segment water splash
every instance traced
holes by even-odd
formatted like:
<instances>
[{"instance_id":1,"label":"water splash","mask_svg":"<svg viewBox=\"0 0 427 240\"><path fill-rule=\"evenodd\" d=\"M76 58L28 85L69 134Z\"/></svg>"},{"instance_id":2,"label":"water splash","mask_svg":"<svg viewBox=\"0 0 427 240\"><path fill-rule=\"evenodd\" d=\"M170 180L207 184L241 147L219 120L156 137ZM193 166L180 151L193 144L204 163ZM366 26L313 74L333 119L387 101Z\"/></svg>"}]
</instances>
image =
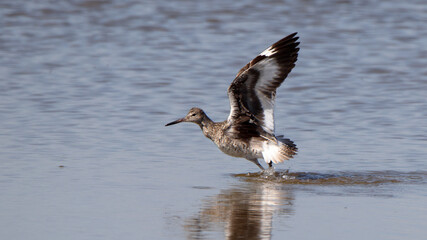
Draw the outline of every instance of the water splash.
<instances>
[{"instance_id":1,"label":"water splash","mask_svg":"<svg viewBox=\"0 0 427 240\"><path fill-rule=\"evenodd\" d=\"M320 185L374 185L379 184L402 183L422 184L427 182L427 171L408 172L388 171L345 172L346 171L321 173L311 172L300 172L278 171L267 170L262 172L239 174L233 174L233 176L248 182L270 182L288 184Z\"/></svg>"}]
</instances>

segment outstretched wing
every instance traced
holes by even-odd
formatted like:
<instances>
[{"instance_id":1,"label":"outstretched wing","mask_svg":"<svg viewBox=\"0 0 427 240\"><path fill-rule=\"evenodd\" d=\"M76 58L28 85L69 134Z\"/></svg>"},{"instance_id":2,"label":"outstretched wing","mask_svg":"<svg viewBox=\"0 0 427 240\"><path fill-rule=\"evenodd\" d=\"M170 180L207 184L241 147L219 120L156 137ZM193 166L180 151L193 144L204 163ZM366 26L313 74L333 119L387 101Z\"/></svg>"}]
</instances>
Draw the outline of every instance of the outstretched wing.
<instances>
[{"instance_id":1,"label":"outstretched wing","mask_svg":"<svg viewBox=\"0 0 427 240\"><path fill-rule=\"evenodd\" d=\"M261 127L267 133L274 135L274 106L276 90L281 84L295 65L297 58L299 49L296 34L298 33L294 33L276 42L257 56L239 71L236 77L229 87L228 92L231 108L230 114L228 118L228 123L237 123L245 121L249 118L257 125Z\"/></svg>"}]
</instances>

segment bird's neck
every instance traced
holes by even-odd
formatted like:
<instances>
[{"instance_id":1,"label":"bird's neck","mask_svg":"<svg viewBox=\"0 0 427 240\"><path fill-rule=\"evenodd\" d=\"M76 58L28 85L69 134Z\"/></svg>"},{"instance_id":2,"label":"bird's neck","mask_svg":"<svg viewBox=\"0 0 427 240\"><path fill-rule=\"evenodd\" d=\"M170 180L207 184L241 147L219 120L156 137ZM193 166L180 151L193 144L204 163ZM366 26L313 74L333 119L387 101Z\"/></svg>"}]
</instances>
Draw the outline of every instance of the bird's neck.
<instances>
[{"instance_id":1,"label":"bird's neck","mask_svg":"<svg viewBox=\"0 0 427 240\"><path fill-rule=\"evenodd\" d=\"M210 139L212 139L212 133L214 126L214 122L206 115L205 115L200 123L198 124L202 130L204 135Z\"/></svg>"}]
</instances>

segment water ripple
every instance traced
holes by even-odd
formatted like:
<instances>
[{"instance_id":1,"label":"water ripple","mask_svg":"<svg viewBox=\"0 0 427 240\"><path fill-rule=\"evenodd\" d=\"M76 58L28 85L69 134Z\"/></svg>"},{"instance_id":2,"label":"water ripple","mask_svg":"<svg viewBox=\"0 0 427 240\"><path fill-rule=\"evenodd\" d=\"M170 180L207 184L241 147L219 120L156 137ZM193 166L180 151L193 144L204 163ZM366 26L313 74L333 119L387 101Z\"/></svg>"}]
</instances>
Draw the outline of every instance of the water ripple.
<instances>
[{"instance_id":1,"label":"water ripple","mask_svg":"<svg viewBox=\"0 0 427 240\"><path fill-rule=\"evenodd\" d=\"M248 182L270 182L288 184L320 185L366 185L389 184L393 183L416 184L423 184L427 183L427 172L423 171L410 172L388 171L347 172L342 171L336 172L321 173L311 172L299 172L277 171L273 172L266 170L268 171L242 174L234 174L233 176Z\"/></svg>"}]
</instances>

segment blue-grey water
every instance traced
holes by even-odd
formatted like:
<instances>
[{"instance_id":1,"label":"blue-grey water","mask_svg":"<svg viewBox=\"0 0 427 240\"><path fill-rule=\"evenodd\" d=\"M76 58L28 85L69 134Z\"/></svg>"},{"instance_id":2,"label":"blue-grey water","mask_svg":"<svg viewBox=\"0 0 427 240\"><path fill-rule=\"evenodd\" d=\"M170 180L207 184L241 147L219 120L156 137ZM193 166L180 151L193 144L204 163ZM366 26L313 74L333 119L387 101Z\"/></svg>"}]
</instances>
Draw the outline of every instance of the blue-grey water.
<instances>
[{"instance_id":1,"label":"blue-grey water","mask_svg":"<svg viewBox=\"0 0 427 240\"><path fill-rule=\"evenodd\" d=\"M278 1L170 1L102 0L38 1L6 0L0 2L0 239L364 239L425 239L427 228L427 6L426 1L341 1ZM300 37L300 55L295 68L278 91L276 103L276 132L292 139L299 146L299 153L293 160L276 166L277 174L258 174L258 168L248 161L225 156L192 124L182 124L164 128L164 124L184 116L192 106L202 107L214 121L226 120L229 110L226 89L239 69L273 42L297 30Z\"/></svg>"}]
</instances>

